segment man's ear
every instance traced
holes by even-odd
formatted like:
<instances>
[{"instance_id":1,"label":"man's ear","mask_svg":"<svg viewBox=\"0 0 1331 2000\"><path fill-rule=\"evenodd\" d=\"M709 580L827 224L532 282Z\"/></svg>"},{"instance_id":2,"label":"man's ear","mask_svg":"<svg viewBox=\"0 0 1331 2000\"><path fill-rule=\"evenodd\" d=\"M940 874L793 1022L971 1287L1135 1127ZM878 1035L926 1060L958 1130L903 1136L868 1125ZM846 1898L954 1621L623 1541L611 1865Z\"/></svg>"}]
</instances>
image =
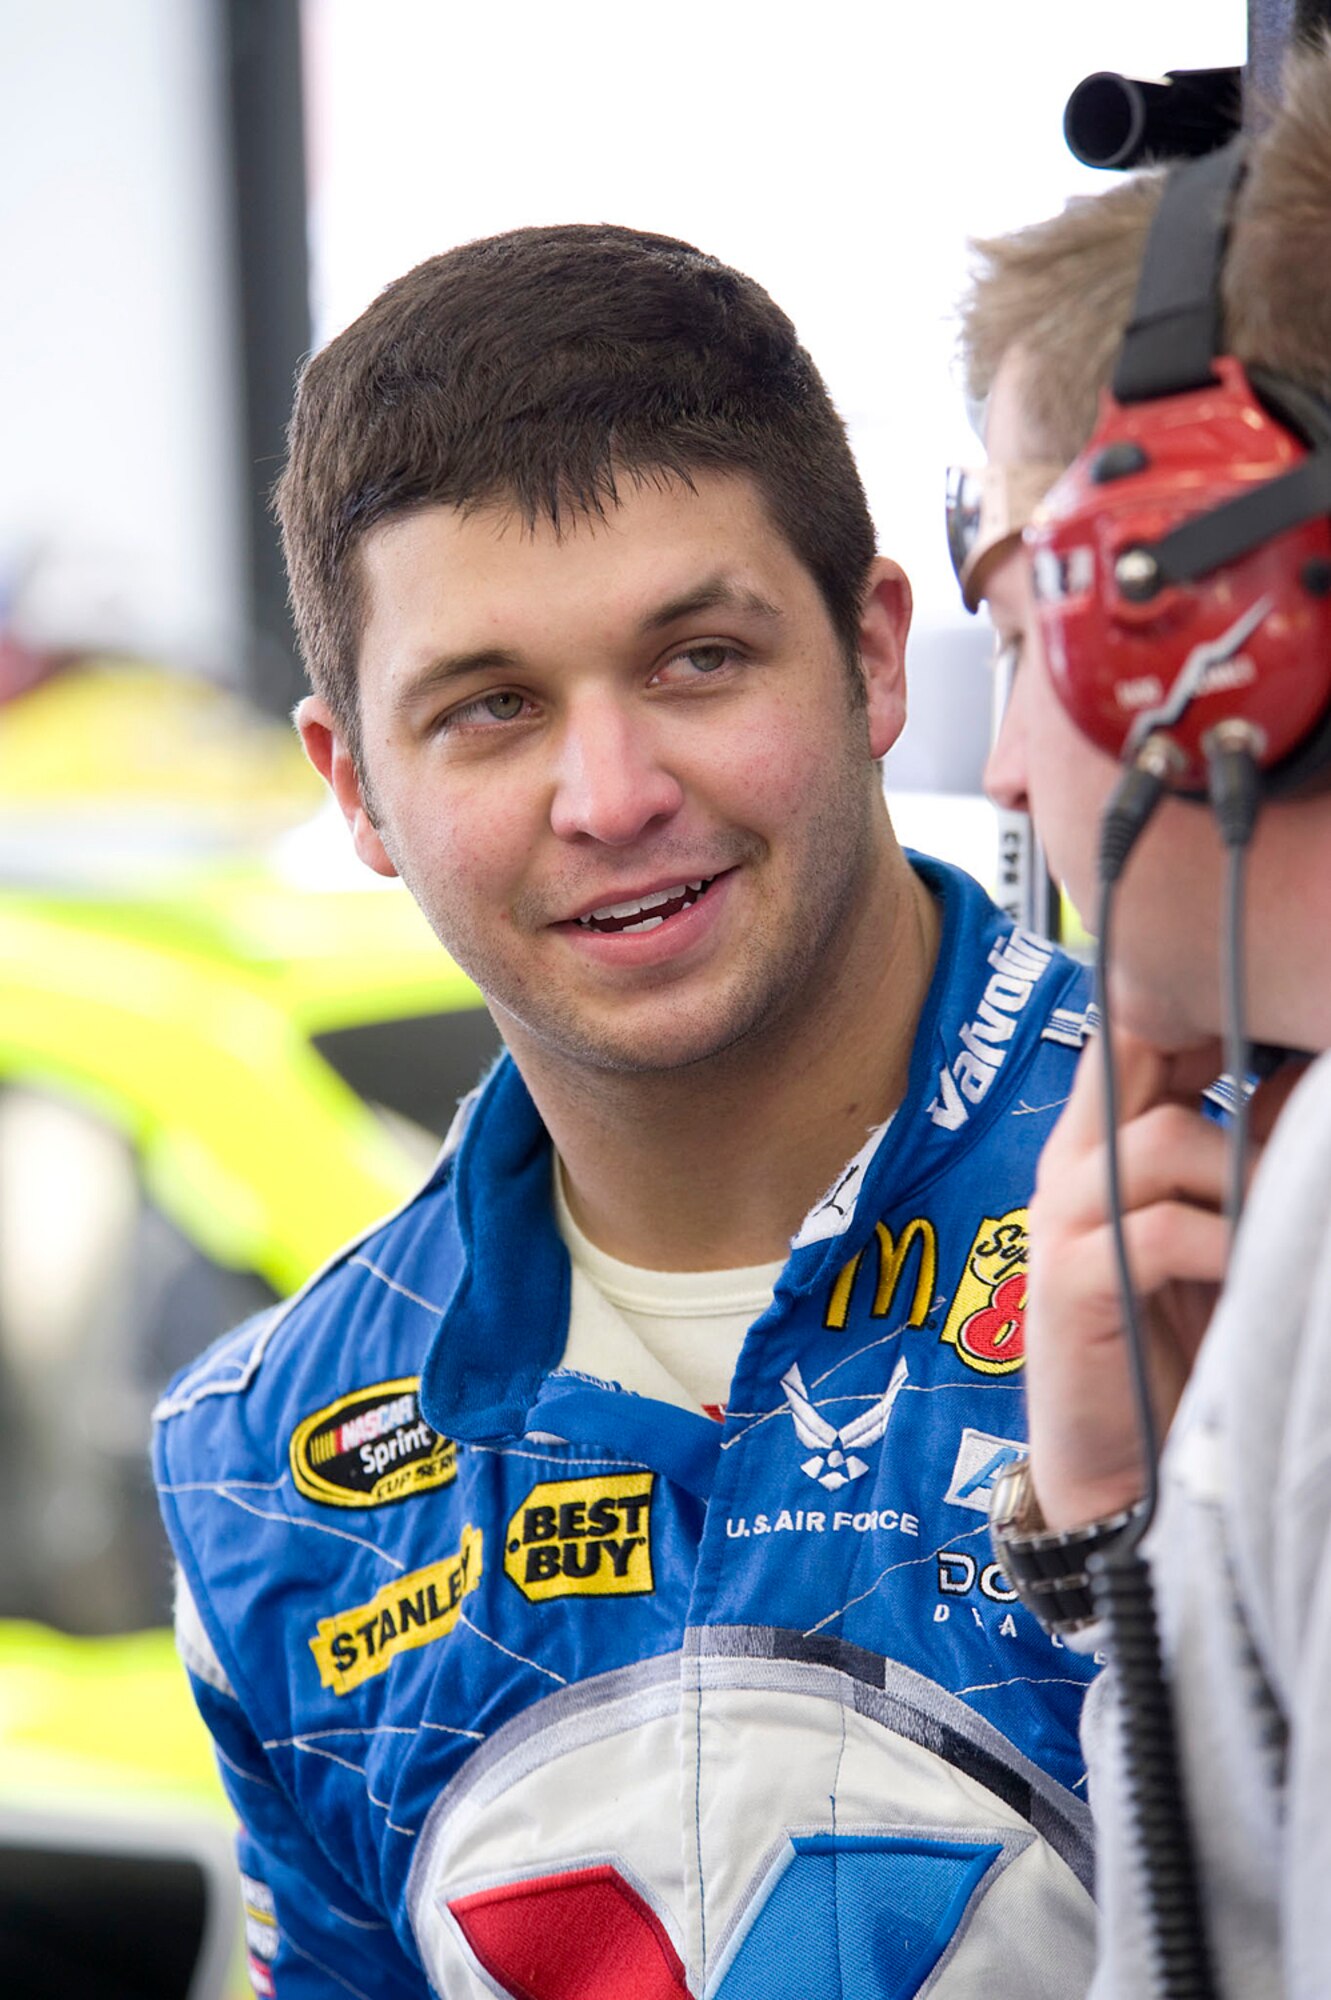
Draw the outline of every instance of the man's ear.
<instances>
[{"instance_id":1,"label":"man's ear","mask_svg":"<svg viewBox=\"0 0 1331 2000\"><path fill-rule=\"evenodd\" d=\"M912 590L903 569L888 558L877 557L871 566L860 623L860 661L865 683L868 726L873 757L881 758L896 742L906 721L905 649L912 608Z\"/></svg>"},{"instance_id":2,"label":"man's ear","mask_svg":"<svg viewBox=\"0 0 1331 2000\"><path fill-rule=\"evenodd\" d=\"M368 806L360 774L328 704L319 695L302 698L293 715L309 760L329 787L350 828L357 855L364 864L380 875L394 878L398 872L383 843Z\"/></svg>"}]
</instances>

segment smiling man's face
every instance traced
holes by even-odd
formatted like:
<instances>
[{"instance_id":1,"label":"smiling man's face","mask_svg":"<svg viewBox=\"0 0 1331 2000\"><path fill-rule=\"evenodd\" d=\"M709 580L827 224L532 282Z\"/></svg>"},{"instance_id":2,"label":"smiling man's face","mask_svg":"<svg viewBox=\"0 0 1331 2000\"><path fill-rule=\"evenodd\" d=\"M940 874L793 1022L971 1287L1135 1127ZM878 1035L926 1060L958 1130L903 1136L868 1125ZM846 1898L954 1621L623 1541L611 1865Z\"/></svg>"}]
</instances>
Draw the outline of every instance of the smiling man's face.
<instances>
[{"instance_id":1,"label":"smiling man's face","mask_svg":"<svg viewBox=\"0 0 1331 2000\"><path fill-rule=\"evenodd\" d=\"M816 1022L819 991L894 849L873 760L891 747L904 719L901 669L910 591L893 564L876 564L863 629L863 701L814 581L776 530L747 478L707 473L690 490L675 482L631 484L606 518L529 530L509 508L426 508L373 530L360 550L367 611L359 664L364 774L375 816L323 702L311 697L298 717L309 752L337 793L363 860L382 873L400 873L447 949L483 989L514 1051L601 1069L651 1071L696 1063L781 1023Z\"/></svg>"}]
</instances>

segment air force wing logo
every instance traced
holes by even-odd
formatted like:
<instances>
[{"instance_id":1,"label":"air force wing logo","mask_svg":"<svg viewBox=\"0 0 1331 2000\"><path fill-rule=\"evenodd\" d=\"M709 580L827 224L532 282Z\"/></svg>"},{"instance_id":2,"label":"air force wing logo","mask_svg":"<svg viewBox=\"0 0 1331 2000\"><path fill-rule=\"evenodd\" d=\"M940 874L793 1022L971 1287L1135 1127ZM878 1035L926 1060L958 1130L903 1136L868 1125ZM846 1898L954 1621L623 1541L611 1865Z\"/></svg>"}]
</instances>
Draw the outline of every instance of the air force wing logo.
<instances>
[{"instance_id":1,"label":"air force wing logo","mask_svg":"<svg viewBox=\"0 0 1331 2000\"><path fill-rule=\"evenodd\" d=\"M799 1441L813 1452L800 1468L830 1493L862 1477L870 1468L858 1452L878 1442L886 1432L895 1401L907 1378L907 1360L900 1356L886 1391L866 1410L841 1427L835 1427L818 1411L808 1394L798 1364L792 1364L781 1381Z\"/></svg>"}]
</instances>

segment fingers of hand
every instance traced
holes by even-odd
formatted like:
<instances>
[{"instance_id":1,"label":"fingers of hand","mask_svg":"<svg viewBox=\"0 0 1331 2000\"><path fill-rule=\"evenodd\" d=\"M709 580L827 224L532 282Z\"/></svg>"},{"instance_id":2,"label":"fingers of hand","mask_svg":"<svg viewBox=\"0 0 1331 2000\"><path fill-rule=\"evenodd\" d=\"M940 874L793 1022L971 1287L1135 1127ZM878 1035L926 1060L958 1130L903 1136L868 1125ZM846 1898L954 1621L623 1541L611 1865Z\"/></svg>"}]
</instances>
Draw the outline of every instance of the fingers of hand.
<instances>
[{"instance_id":1,"label":"fingers of hand","mask_svg":"<svg viewBox=\"0 0 1331 2000\"><path fill-rule=\"evenodd\" d=\"M1197 1111L1170 1101L1156 1104L1119 1129L1118 1142L1120 1199L1126 1213L1174 1200L1216 1210L1223 1208L1227 1180L1228 1138L1223 1129ZM1038 1242L1041 1232L1059 1236L1082 1233L1100 1225L1108 1215L1108 1179L1105 1147L1102 1142L1050 1162L1048 1156L1041 1162L1032 1217L1032 1232Z\"/></svg>"},{"instance_id":2,"label":"fingers of hand","mask_svg":"<svg viewBox=\"0 0 1331 2000\"><path fill-rule=\"evenodd\" d=\"M1052 1322L1048 1338L1057 1341L1057 1320L1074 1320L1086 1330L1117 1330L1123 1319L1112 1229L1103 1221L1100 1226L1055 1246L1031 1231L1030 1323ZM1186 1284L1220 1284L1229 1253L1229 1226L1222 1215L1189 1202L1162 1201L1123 1215L1123 1237L1135 1290L1145 1297L1175 1279Z\"/></svg>"},{"instance_id":3,"label":"fingers of hand","mask_svg":"<svg viewBox=\"0 0 1331 2000\"><path fill-rule=\"evenodd\" d=\"M1138 1294L1148 1299L1169 1284L1218 1286L1223 1279L1229 1252L1229 1228L1223 1215L1180 1201L1162 1201L1124 1216L1124 1238L1133 1285ZM1086 1241L1086 1257L1097 1264L1113 1262L1112 1234L1107 1226Z\"/></svg>"},{"instance_id":4,"label":"fingers of hand","mask_svg":"<svg viewBox=\"0 0 1331 2000\"><path fill-rule=\"evenodd\" d=\"M1093 1346L1117 1343L1124 1322L1113 1234L1106 1223L1056 1254L1037 1246L1030 1273L1026 1337L1034 1374L1052 1368L1085 1369ZM1147 1301L1170 1286L1216 1286L1222 1278L1228 1252L1228 1230L1223 1216L1182 1202L1164 1201L1125 1216L1124 1238L1134 1291ZM1153 1316L1152 1331L1158 1341L1167 1335L1187 1362L1191 1359L1210 1309L1162 1311ZM1187 1295L1169 1294L1170 1306Z\"/></svg>"},{"instance_id":5,"label":"fingers of hand","mask_svg":"<svg viewBox=\"0 0 1331 2000\"><path fill-rule=\"evenodd\" d=\"M1037 1486L1050 1526L1071 1526L1115 1511L1135 1499L1142 1489L1144 1470L1112 1233L1107 1223L1068 1245L1050 1268L1047 1254L1033 1256L1026 1324L1030 1434ZM1213 1305L1227 1250L1227 1226L1222 1216L1187 1203L1163 1201L1125 1217L1125 1243L1135 1291L1146 1304L1147 1363L1158 1435L1166 1435Z\"/></svg>"},{"instance_id":6,"label":"fingers of hand","mask_svg":"<svg viewBox=\"0 0 1331 2000\"><path fill-rule=\"evenodd\" d=\"M1112 1041L1118 1090L1119 1124L1127 1124L1157 1103L1172 1102L1196 1106L1204 1089L1213 1082L1223 1066L1219 1043L1211 1040L1185 1051L1167 1054L1125 1031L1115 1031ZM1104 1051L1098 1037L1083 1049L1069 1100L1046 1147L1044 1160L1057 1168L1065 1159L1102 1145L1105 1136Z\"/></svg>"}]
</instances>

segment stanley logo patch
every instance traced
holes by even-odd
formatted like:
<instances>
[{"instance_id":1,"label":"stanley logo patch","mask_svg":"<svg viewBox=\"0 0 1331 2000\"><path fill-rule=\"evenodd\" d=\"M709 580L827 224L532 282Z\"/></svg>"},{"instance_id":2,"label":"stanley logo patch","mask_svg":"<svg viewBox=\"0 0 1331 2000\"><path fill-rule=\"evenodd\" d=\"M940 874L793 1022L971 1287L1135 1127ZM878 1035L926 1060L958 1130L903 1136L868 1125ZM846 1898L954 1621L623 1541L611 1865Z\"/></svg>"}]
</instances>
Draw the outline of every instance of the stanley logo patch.
<instances>
[{"instance_id":1,"label":"stanley logo patch","mask_svg":"<svg viewBox=\"0 0 1331 2000\"><path fill-rule=\"evenodd\" d=\"M1010 1374L1024 1365L1024 1321L1028 1235L1028 1210L1022 1207L997 1218L983 1217L969 1252L966 1264L940 1338L954 1345L963 1361L972 1369L992 1375Z\"/></svg>"},{"instance_id":2,"label":"stanley logo patch","mask_svg":"<svg viewBox=\"0 0 1331 2000\"><path fill-rule=\"evenodd\" d=\"M292 1434L289 1460L296 1489L307 1499L326 1505L351 1508L379 1507L449 1483L456 1477L456 1445L431 1429L421 1417L417 1398L418 1376L379 1383L351 1393L306 1417Z\"/></svg>"},{"instance_id":3,"label":"stanley logo patch","mask_svg":"<svg viewBox=\"0 0 1331 2000\"><path fill-rule=\"evenodd\" d=\"M569 1596L612 1596L650 1593L654 1587L651 1552L650 1520L654 1473L630 1473L542 1483L534 1487L508 1523L504 1565L506 1573L531 1603Z\"/></svg>"},{"instance_id":4,"label":"stanley logo patch","mask_svg":"<svg viewBox=\"0 0 1331 2000\"><path fill-rule=\"evenodd\" d=\"M481 1531L465 1525L458 1554L402 1576L382 1588L369 1601L319 1621L315 1636L308 1642L319 1668L321 1685L341 1696L386 1670L401 1653L432 1643L450 1632L459 1620L463 1599L478 1586L482 1570L483 1540Z\"/></svg>"}]
</instances>

